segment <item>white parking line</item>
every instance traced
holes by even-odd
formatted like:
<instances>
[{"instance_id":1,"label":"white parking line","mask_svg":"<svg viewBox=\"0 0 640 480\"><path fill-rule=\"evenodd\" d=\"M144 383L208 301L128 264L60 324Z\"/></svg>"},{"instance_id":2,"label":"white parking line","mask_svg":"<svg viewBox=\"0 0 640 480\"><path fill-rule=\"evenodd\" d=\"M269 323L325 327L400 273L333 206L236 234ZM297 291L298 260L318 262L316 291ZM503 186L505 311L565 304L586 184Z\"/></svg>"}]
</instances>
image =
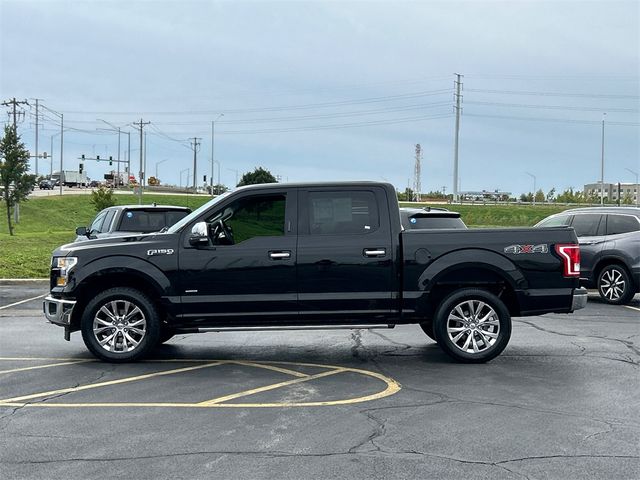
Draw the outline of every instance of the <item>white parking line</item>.
<instances>
[{"instance_id":1,"label":"white parking line","mask_svg":"<svg viewBox=\"0 0 640 480\"><path fill-rule=\"evenodd\" d=\"M640 311L640 308L627 305L624 306L627 308L632 309L638 311Z\"/></svg>"},{"instance_id":2,"label":"white parking line","mask_svg":"<svg viewBox=\"0 0 640 480\"><path fill-rule=\"evenodd\" d=\"M0 310L6 309L11 307L25 303L31 301L41 298L43 298L48 294L46 293L41 295L23 300L10 304L4 306L0 306Z\"/></svg>"}]
</instances>

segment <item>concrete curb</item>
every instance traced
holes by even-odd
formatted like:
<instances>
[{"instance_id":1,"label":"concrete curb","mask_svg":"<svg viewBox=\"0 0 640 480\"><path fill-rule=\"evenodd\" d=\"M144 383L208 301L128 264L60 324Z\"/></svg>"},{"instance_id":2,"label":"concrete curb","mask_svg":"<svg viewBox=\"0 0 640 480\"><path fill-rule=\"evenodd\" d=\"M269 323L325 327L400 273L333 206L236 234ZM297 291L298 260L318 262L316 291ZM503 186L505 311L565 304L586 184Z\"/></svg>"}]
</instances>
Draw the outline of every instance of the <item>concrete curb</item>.
<instances>
[{"instance_id":1,"label":"concrete curb","mask_svg":"<svg viewBox=\"0 0 640 480\"><path fill-rule=\"evenodd\" d=\"M36 279L0 279L0 286L14 286L19 285L38 286L49 287L49 278L38 278Z\"/></svg>"}]
</instances>

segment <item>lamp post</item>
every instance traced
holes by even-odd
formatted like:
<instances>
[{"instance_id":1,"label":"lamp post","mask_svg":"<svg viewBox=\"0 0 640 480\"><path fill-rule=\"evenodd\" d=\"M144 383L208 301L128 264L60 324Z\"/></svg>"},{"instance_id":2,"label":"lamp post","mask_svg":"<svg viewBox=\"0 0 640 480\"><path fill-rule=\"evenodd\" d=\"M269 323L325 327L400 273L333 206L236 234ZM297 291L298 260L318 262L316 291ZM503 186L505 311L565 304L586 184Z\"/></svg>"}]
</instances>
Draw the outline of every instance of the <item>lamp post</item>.
<instances>
[{"instance_id":1,"label":"lamp post","mask_svg":"<svg viewBox=\"0 0 640 480\"><path fill-rule=\"evenodd\" d=\"M211 121L211 175L210 179L211 185L211 196L214 196L213 188L214 166L215 161L214 152L214 144L215 122L219 119L224 116L224 113L220 113L215 119ZM220 183L220 168L218 165L218 186Z\"/></svg>"},{"instance_id":2,"label":"lamp post","mask_svg":"<svg viewBox=\"0 0 640 480\"><path fill-rule=\"evenodd\" d=\"M603 206L604 204L604 163L605 141L605 121L606 113L603 113L602 123L601 144L601 175L600 184L601 182L600 189L600 205Z\"/></svg>"},{"instance_id":3,"label":"lamp post","mask_svg":"<svg viewBox=\"0 0 640 480\"><path fill-rule=\"evenodd\" d=\"M635 187L636 206L640 206L640 186L638 182L639 182L639 173L636 171L632 170L628 168L624 168L635 176Z\"/></svg>"},{"instance_id":4,"label":"lamp post","mask_svg":"<svg viewBox=\"0 0 640 480\"><path fill-rule=\"evenodd\" d=\"M63 113L58 112L51 109L43 105L40 105L41 107L60 118L60 153L60 178L59 176L60 186L59 190L61 197L63 194L63 154L64 132L64 117Z\"/></svg>"},{"instance_id":5,"label":"lamp post","mask_svg":"<svg viewBox=\"0 0 640 480\"><path fill-rule=\"evenodd\" d=\"M238 181L238 177L239 173L237 169L226 168L228 170L235 173L235 178L234 189L237 188Z\"/></svg>"},{"instance_id":6,"label":"lamp post","mask_svg":"<svg viewBox=\"0 0 640 480\"><path fill-rule=\"evenodd\" d=\"M111 131L117 132L118 136L118 142L117 165L117 179L116 184L119 185L120 181L120 155L121 145L120 141L121 127L117 126L116 126L105 120L101 119L97 119L97 120L102 122L111 127Z\"/></svg>"},{"instance_id":7,"label":"lamp post","mask_svg":"<svg viewBox=\"0 0 640 480\"><path fill-rule=\"evenodd\" d=\"M155 175L156 181L158 178L158 165L162 164L164 162L168 161L168 159L163 159L163 160L156 162L155 167Z\"/></svg>"},{"instance_id":8,"label":"lamp post","mask_svg":"<svg viewBox=\"0 0 640 480\"><path fill-rule=\"evenodd\" d=\"M533 205L537 204L536 203L536 176L528 172L525 172L527 175L533 178Z\"/></svg>"},{"instance_id":9,"label":"lamp post","mask_svg":"<svg viewBox=\"0 0 640 480\"><path fill-rule=\"evenodd\" d=\"M182 174L186 172L186 179L185 188L188 184L188 183L190 168L185 168L187 169L181 170L180 175L180 186L182 186Z\"/></svg>"}]
</instances>

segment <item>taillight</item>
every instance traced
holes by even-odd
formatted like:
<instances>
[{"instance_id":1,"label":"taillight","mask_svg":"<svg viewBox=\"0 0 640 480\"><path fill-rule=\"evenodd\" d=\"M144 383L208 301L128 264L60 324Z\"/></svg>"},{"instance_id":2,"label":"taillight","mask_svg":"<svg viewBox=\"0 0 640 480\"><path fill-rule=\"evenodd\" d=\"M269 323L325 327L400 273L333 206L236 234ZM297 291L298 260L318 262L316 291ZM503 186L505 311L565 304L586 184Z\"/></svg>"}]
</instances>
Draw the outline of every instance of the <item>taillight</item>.
<instances>
[{"instance_id":1,"label":"taillight","mask_svg":"<svg viewBox=\"0 0 640 480\"><path fill-rule=\"evenodd\" d=\"M555 244L555 250L563 260L563 273L565 277L579 277L580 273L580 252L579 245L573 244Z\"/></svg>"}]
</instances>

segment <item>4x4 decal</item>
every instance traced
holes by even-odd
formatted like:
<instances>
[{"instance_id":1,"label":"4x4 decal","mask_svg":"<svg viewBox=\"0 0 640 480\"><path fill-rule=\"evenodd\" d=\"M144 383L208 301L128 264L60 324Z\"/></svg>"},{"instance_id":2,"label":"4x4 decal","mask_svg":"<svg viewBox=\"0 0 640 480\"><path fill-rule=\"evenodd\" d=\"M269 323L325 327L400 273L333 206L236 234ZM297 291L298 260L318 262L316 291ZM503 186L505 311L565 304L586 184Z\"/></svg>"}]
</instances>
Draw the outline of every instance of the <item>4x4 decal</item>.
<instances>
[{"instance_id":1,"label":"4x4 decal","mask_svg":"<svg viewBox=\"0 0 640 480\"><path fill-rule=\"evenodd\" d=\"M536 245L511 245L504 248L504 253L511 254L525 254L544 253L548 253L549 249L547 244L540 244Z\"/></svg>"}]
</instances>

